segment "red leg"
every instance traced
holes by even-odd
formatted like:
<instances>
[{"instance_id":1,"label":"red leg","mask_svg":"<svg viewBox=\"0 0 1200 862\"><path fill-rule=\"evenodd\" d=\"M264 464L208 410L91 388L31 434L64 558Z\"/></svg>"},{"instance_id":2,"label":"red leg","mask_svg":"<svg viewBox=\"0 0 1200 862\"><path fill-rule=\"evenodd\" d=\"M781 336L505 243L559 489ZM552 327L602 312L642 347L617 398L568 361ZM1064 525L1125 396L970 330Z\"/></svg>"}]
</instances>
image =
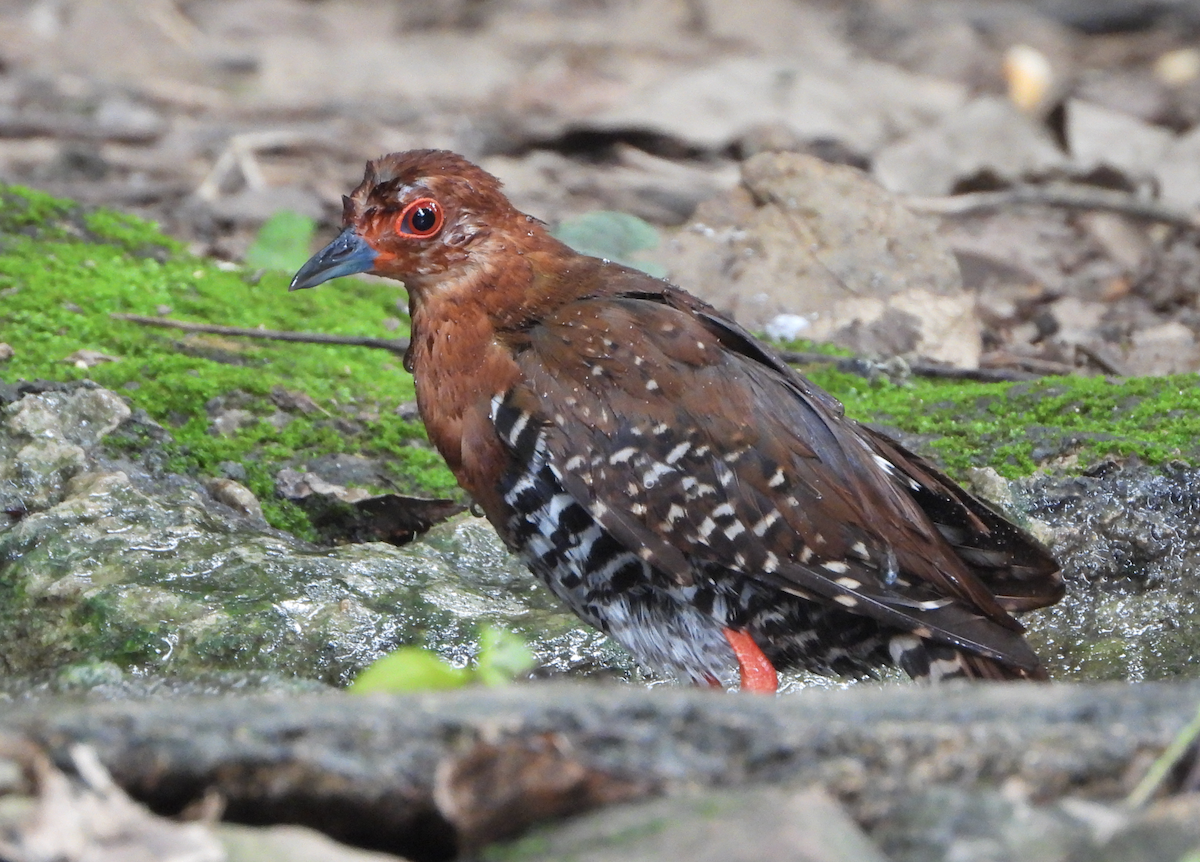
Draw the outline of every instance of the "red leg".
<instances>
[{"instance_id":1,"label":"red leg","mask_svg":"<svg viewBox=\"0 0 1200 862\"><path fill-rule=\"evenodd\" d=\"M762 693L776 693L778 686L777 671L748 633L725 628L724 633L727 640L735 652L739 665L741 680L741 690Z\"/></svg>"}]
</instances>

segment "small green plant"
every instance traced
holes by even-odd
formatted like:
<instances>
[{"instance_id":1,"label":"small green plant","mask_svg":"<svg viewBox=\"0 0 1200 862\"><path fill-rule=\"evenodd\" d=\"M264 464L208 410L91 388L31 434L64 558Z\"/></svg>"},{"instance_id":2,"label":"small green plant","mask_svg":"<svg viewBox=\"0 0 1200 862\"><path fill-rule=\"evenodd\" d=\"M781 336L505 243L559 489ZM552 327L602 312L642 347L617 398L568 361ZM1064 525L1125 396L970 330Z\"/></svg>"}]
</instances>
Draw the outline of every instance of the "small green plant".
<instances>
[{"instance_id":1,"label":"small green plant","mask_svg":"<svg viewBox=\"0 0 1200 862\"><path fill-rule=\"evenodd\" d=\"M1171 771L1193 748L1200 736L1200 709L1194 718L1181 730L1158 758L1152 763L1144 776L1126 798L1125 805L1132 809L1138 809L1144 807L1154 795L1169 775ZM1192 853L1184 859L1190 860L1198 853Z\"/></svg>"},{"instance_id":2,"label":"small green plant","mask_svg":"<svg viewBox=\"0 0 1200 862\"><path fill-rule=\"evenodd\" d=\"M515 634L490 625L481 632L480 651L474 668L456 668L426 649L413 646L403 647L378 660L361 672L349 688L353 693L360 694L379 692L393 693L453 689L476 683L492 686L505 685L534 666L535 660L527 645Z\"/></svg>"},{"instance_id":3,"label":"small green plant","mask_svg":"<svg viewBox=\"0 0 1200 862\"><path fill-rule=\"evenodd\" d=\"M292 274L305 263L309 256L316 225L313 219L291 211L283 210L275 214L263 224L245 255L245 262L248 267L282 271Z\"/></svg>"},{"instance_id":4,"label":"small green plant","mask_svg":"<svg viewBox=\"0 0 1200 862\"><path fill-rule=\"evenodd\" d=\"M602 258L640 269L658 278L666 274L660 265L642 259L641 254L657 247L659 240L658 232L653 226L638 217L625 213L609 211L596 211L562 222L551 234L580 253Z\"/></svg>"}]
</instances>

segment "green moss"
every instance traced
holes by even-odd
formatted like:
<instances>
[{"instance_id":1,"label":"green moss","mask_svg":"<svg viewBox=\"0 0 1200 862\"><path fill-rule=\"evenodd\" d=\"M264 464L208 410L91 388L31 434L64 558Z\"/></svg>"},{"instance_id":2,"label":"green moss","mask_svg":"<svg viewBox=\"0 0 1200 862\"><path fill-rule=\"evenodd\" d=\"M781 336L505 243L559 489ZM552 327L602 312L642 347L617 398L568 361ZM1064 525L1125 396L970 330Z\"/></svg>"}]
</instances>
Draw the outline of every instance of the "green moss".
<instances>
[{"instance_id":1,"label":"green moss","mask_svg":"<svg viewBox=\"0 0 1200 862\"><path fill-rule=\"evenodd\" d=\"M815 353L833 357L841 357L850 358L855 354L848 349L829 342L818 342L805 339L796 339L779 341L766 338L765 340L778 350L782 352Z\"/></svg>"},{"instance_id":2,"label":"green moss","mask_svg":"<svg viewBox=\"0 0 1200 862\"><path fill-rule=\"evenodd\" d=\"M183 244L162 235L155 225L125 214L105 209L84 214L84 223L89 231L98 239L116 244L128 250L144 254L160 249L167 252L182 253L184 249Z\"/></svg>"},{"instance_id":3,"label":"green moss","mask_svg":"<svg viewBox=\"0 0 1200 862\"><path fill-rule=\"evenodd\" d=\"M1200 453L1200 390L1196 374L1114 381L1099 377L1047 378L1033 383L993 384L921 379L898 385L886 381L872 382L831 369L814 368L809 376L844 401L849 416L883 424L926 439L926 448L953 473L972 466L991 465L1008 478L1029 474L1035 467L1048 462L1085 465L1110 457L1135 456L1153 464L1175 459L1194 462Z\"/></svg>"},{"instance_id":4,"label":"green moss","mask_svg":"<svg viewBox=\"0 0 1200 862\"><path fill-rule=\"evenodd\" d=\"M170 430L171 440L164 444L167 467L200 476L216 475L225 460L245 464L247 481L273 525L311 536L302 511L274 497L274 476L279 467L338 452L384 457L393 472L385 480L397 490L448 495L458 494L452 475L424 441L424 429L395 415L397 406L414 398L412 381L397 357L377 349L308 345L187 334L110 319L112 311L154 315L164 306L178 319L246 327L394 337L386 322L402 315L403 292L391 284L347 279L309 291L288 294L286 273L269 273L258 281L187 255L178 244L137 219L108 211L85 212L66 201L21 189L0 186L0 332L17 354L0 368L0 380L90 378L121 393ZM988 463L1009 477L1024 474L1047 461L1088 463L1109 456L1135 455L1150 462L1196 458L1200 433L1200 391L1193 376L1109 382L1103 378L1051 379L1031 384L989 384L918 380L903 385L865 380L827 366L813 366L809 375L846 403L847 414L917 435L925 449L954 472ZM213 436L206 404L239 394L259 419L228 436ZM268 395L277 387L307 393L322 411L278 417ZM120 358L85 370L64 360L82 347ZM112 445L135 448L140 441L117 440ZM821 348L800 342L790 346L808 350Z\"/></svg>"},{"instance_id":5,"label":"green moss","mask_svg":"<svg viewBox=\"0 0 1200 862\"><path fill-rule=\"evenodd\" d=\"M70 201L54 197L45 193L21 187L10 186L0 188L0 234L4 234L35 230L62 232L58 224L72 211L73 205Z\"/></svg>"},{"instance_id":6,"label":"green moss","mask_svg":"<svg viewBox=\"0 0 1200 862\"><path fill-rule=\"evenodd\" d=\"M274 474L281 466L336 452L387 456L394 473L385 478L401 491L441 494L457 493L453 476L423 441L424 429L395 415L396 407L414 398L413 382L395 356L379 349L296 344L180 333L111 319L113 311L155 316L166 305L172 318L245 327L395 337L384 322L403 315L396 304L404 294L391 284L344 279L321 289L288 294L286 275L272 272L257 282L185 254L179 245L136 218L104 211L85 213L49 196L9 188L0 191L0 332L15 351L14 359L0 366L0 380L89 378L122 394L170 431L172 440L165 444L168 467L199 476L218 475L222 460L244 463L248 481L273 525L311 535L299 510L274 498ZM306 393L324 412L286 414L281 427L260 420L228 436L213 436L206 405L216 397L245 392L247 406L264 420L276 411L268 397L275 387ZM120 358L85 369L64 360L82 348ZM135 449L139 441L117 440L112 445ZM166 253L141 257L147 248ZM77 229L50 229L56 223Z\"/></svg>"}]
</instances>

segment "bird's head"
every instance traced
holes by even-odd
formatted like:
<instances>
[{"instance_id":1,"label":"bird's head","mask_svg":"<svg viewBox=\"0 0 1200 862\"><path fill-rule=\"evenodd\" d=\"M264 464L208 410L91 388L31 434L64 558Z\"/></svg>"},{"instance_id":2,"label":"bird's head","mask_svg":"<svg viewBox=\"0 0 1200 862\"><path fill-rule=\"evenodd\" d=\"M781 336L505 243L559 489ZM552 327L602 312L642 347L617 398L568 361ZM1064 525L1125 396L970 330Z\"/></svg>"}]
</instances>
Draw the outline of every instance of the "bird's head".
<instances>
[{"instance_id":1,"label":"bird's head","mask_svg":"<svg viewBox=\"0 0 1200 862\"><path fill-rule=\"evenodd\" d=\"M488 247L503 249L505 238L535 223L514 209L500 190L500 181L456 154L435 150L417 150L389 155L368 163L363 181L343 202L343 231L294 275L290 290L310 288L336 277L365 272L402 280L411 293L418 293L430 285L453 282L488 263Z\"/></svg>"}]
</instances>

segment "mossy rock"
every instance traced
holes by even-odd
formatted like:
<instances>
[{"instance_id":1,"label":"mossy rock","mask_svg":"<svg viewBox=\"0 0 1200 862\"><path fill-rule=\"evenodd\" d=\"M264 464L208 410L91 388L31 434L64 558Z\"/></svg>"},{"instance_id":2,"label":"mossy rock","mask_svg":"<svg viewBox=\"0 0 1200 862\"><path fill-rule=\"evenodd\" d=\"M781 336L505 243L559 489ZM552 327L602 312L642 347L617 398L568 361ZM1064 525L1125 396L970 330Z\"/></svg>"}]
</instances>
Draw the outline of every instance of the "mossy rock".
<instances>
[{"instance_id":1,"label":"mossy rock","mask_svg":"<svg viewBox=\"0 0 1200 862\"><path fill-rule=\"evenodd\" d=\"M386 324L404 320L405 293L395 284L349 278L319 290L288 294L286 272L254 273L195 258L149 223L107 210L90 211L39 193L8 186L0 191L0 339L14 348L15 356L0 366L0 381L91 379L121 394L171 433L163 445L164 468L200 477L220 475L223 463L240 463L246 469L243 481L261 501L271 524L312 537L311 527L301 511L275 496L274 475L281 466L302 465L307 459L342 452L376 456L388 466L387 489L441 496L458 494L453 476L425 442L421 424L395 414L398 406L414 399L413 383L396 356L380 349L288 343L185 333L111 319L112 312L154 315L169 307L171 317L194 322L273 329L393 338ZM247 424L227 434L213 434L206 406L232 395L252 414ZM279 389L304 392L320 409L280 416L268 396ZM66 360L82 348L118 358L86 368ZM117 435L112 444L134 451L147 441Z\"/></svg>"},{"instance_id":2,"label":"mossy rock","mask_svg":"<svg viewBox=\"0 0 1200 862\"><path fill-rule=\"evenodd\" d=\"M1043 467L1076 474L1104 460L1133 458L1153 465L1177 460L1195 464L1200 451L1200 388L1196 374L1152 378L1056 377L1025 383L983 383L917 378L899 384L886 380L872 382L855 375L818 366L807 373L845 403L847 414L880 426L943 465L952 474L961 478L968 468L991 466L1008 479L1026 476Z\"/></svg>"}]
</instances>

